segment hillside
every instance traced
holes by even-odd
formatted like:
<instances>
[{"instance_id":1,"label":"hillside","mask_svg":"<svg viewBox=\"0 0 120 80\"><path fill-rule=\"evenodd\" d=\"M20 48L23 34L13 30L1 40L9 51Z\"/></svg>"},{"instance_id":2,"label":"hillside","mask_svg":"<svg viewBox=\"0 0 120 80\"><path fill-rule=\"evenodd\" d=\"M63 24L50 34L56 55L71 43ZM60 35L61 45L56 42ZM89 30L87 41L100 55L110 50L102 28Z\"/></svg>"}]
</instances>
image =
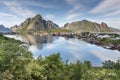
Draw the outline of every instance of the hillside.
<instances>
[{"instance_id":1,"label":"hillside","mask_svg":"<svg viewBox=\"0 0 120 80\"><path fill-rule=\"evenodd\" d=\"M34 32L40 33L42 31L47 31L55 29L59 29L59 26L51 21L47 21L42 18L40 14L37 14L35 17L26 19L23 23L21 23L17 30L17 32L28 33L36 33Z\"/></svg>"},{"instance_id":2,"label":"hillside","mask_svg":"<svg viewBox=\"0 0 120 80\"><path fill-rule=\"evenodd\" d=\"M81 20L83 21L79 21L65 24L64 27L65 29L78 32L111 32L112 30L108 27L106 23L102 22L101 24L95 23L97 22L93 22L86 20Z\"/></svg>"}]
</instances>

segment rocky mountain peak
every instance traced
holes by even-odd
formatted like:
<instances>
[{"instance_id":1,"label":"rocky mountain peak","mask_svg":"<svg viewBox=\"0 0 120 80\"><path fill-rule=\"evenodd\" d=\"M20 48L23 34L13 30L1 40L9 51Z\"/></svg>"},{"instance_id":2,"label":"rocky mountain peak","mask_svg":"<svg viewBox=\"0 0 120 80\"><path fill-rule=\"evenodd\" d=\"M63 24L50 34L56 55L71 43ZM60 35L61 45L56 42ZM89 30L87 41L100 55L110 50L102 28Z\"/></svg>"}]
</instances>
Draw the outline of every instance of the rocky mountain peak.
<instances>
[{"instance_id":1,"label":"rocky mountain peak","mask_svg":"<svg viewBox=\"0 0 120 80\"><path fill-rule=\"evenodd\" d=\"M36 16L32 19L35 20L42 21L43 20L40 14L39 14L35 15Z\"/></svg>"},{"instance_id":2,"label":"rocky mountain peak","mask_svg":"<svg viewBox=\"0 0 120 80\"><path fill-rule=\"evenodd\" d=\"M69 24L70 23L66 23L64 26L65 29Z\"/></svg>"},{"instance_id":3,"label":"rocky mountain peak","mask_svg":"<svg viewBox=\"0 0 120 80\"><path fill-rule=\"evenodd\" d=\"M38 33L42 31L48 31L52 29L57 29L60 27L51 21L48 21L44 20L40 14L38 14L32 18L29 18L27 19L22 23L21 24L17 30L17 31L22 32L33 33L37 32Z\"/></svg>"},{"instance_id":4,"label":"rocky mountain peak","mask_svg":"<svg viewBox=\"0 0 120 80\"><path fill-rule=\"evenodd\" d=\"M107 24L103 22L100 24L103 26L107 26Z\"/></svg>"}]
</instances>

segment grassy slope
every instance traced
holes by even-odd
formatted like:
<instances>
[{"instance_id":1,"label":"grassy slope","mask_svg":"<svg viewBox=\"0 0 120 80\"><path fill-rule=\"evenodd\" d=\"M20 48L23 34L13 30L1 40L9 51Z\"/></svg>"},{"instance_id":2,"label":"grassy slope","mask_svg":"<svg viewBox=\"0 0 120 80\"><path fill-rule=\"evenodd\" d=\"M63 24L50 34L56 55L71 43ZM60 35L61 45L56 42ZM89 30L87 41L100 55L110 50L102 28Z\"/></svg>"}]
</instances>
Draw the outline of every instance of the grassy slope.
<instances>
[{"instance_id":1,"label":"grassy slope","mask_svg":"<svg viewBox=\"0 0 120 80\"><path fill-rule=\"evenodd\" d=\"M4 37L4 36L0 34L0 44L5 43L13 43L11 44L15 43L20 44L21 42L21 41L13 39L15 38L10 38Z\"/></svg>"}]
</instances>

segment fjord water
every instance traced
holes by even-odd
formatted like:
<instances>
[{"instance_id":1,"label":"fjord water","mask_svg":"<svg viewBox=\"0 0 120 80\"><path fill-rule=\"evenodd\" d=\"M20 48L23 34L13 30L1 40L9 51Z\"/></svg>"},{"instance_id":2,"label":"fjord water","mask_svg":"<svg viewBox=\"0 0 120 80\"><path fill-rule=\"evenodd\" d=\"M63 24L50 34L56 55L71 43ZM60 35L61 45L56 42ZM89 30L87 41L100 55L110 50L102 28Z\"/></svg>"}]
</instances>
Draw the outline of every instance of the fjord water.
<instances>
[{"instance_id":1,"label":"fjord water","mask_svg":"<svg viewBox=\"0 0 120 80\"><path fill-rule=\"evenodd\" d=\"M79 39L74 38L70 38L60 37L56 36L54 37L50 35L43 36L39 37L41 36L26 35L28 36L12 35L5 35L8 37L14 38L18 40L20 40L29 44L30 46L29 45L29 49L33 54L34 58L36 58L40 56L41 55L43 57L48 56L55 53L60 53L63 61L69 60L69 62L75 62L77 60L83 61L82 62L86 60L91 61L92 65L95 66L101 66L103 61L107 60L111 60L116 61L120 56L120 52L116 50L112 50L106 49L100 46L94 45L86 42Z\"/></svg>"}]
</instances>

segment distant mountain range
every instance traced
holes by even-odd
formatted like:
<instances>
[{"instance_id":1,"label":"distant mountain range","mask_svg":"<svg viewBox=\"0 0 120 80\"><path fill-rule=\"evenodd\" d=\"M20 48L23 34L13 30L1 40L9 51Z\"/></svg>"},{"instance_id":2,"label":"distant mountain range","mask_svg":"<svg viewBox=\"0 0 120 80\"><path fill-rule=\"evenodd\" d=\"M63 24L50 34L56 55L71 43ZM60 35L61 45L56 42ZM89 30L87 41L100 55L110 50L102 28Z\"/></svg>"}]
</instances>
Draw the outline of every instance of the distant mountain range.
<instances>
[{"instance_id":1,"label":"distant mountain range","mask_svg":"<svg viewBox=\"0 0 120 80\"><path fill-rule=\"evenodd\" d=\"M7 28L3 25L0 25L0 32L3 33L11 32L11 29Z\"/></svg>"},{"instance_id":2,"label":"distant mountain range","mask_svg":"<svg viewBox=\"0 0 120 80\"><path fill-rule=\"evenodd\" d=\"M112 32L112 30L108 27L106 23L102 22L101 24L95 23L97 22L93 22L86 20L81 20L83 21L78 21L70 23L68 23L64 25L64 29L65 29L77 32Z\"/></svg>"},{"instance_id":3,"label":"distant mountain range","mask_svg":"<svg viewBox=\"0 0 120 80\"><path fill-rule=\"evenodd\" d=\"M43 31L57 30L60 29L58 25L51 21L47 21L42 18L40 14L38 14L32 18L28 18L18 26L16 25L11 28L11 29L13 32L26 33L39 33ZM86 20L81 20L83 21L78 21L70 23L66 23L62 29L71 30L69 31L78 32L120 32L120 30L118 29L113 28L109 27L108 26L106 23L102 22L101 24L94 22ZM1 24L0 31L6 31L4 30L10 31L10 29L6 28L2 25Z\"/></svg>"},{"instance_id":4,"label":"distant mountain range","mask_svg":"<svg viewBox=\"0 0 120 80\"><path fill-rule=\"evenodd\" d=\"M115 29L117 28L108 27L114 32L120 32L120 29Z\"/></svg>"},{"instance_id":5,"label":"distant mountain range","mask_svg":"<svg viewBox=\"0 0 120 80\"><path fill-rule=\"evenodd\" d=\"M18 32L22 33L20 32L25 33L31 33L38 32L38 33L42 31L47 31L55 29L59 29L59 26L51 21L47 21L42 18L40 14L37 14L35 17L26 19L23 23L21 23L17 30L17 32Z\"/></svg>"}]
</instances>

